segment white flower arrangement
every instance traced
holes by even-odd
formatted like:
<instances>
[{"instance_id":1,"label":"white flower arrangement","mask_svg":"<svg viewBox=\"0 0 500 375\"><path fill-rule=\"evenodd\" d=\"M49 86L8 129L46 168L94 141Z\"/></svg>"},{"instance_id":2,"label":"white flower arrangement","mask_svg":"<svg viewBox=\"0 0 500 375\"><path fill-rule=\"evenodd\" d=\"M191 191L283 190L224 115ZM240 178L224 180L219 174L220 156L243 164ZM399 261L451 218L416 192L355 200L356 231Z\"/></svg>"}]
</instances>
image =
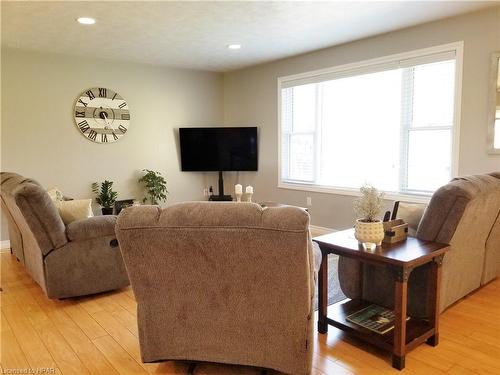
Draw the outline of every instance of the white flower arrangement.
<instances>
[{"instance_id":1,"label":"white flower arrangement","mask_svg":"<svg viewBox=\"0 0 500 375\"><path fill-rule=\"evenodd\" d=\"M360 189L362 196L354 201L353 206L355 212L358 216L361 221L366 222L376 222L378 216L382 210L383 204L383 193L378 191L376 188L368 184L364 184Z\"/></svg>"}]
</instances>

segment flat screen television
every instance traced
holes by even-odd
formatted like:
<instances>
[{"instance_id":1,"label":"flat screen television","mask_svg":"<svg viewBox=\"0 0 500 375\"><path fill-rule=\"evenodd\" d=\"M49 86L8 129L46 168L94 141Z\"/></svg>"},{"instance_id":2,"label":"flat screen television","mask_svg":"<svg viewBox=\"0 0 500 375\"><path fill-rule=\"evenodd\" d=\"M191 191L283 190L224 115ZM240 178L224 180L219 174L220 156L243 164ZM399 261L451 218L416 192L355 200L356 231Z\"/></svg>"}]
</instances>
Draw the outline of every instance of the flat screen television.
<instances>
[{"instance_id":1,"label":"flat screen television","mask_svg":"<svg viewBox=\"0 0 500 375\"><path fill-rule=\"evenodd\" d=\"M257 127L208 127L204 128L179 128L181 163L181 171L257 171L258 165Z\"/></svg>"}]
</instances>

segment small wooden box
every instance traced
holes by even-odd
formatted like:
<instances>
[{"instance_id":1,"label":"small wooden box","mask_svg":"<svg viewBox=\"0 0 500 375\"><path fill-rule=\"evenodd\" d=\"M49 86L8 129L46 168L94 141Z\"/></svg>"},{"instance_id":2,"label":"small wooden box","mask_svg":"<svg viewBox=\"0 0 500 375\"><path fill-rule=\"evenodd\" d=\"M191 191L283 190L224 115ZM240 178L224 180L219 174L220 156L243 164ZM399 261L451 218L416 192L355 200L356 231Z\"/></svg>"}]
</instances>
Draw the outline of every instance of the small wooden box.
<instances>
[{"instance_id":1,"label":"small wooden box","mask_svg":"<svg viewBox=\"0 0 500 375\"><path fill-rule=\"evenodd\" d=\"M384 231L385 235L383 241L385 243L394 243L406 240L408 233L408 224L401 219L391 220L383 223Z\"/></svg>"}]
</instances>

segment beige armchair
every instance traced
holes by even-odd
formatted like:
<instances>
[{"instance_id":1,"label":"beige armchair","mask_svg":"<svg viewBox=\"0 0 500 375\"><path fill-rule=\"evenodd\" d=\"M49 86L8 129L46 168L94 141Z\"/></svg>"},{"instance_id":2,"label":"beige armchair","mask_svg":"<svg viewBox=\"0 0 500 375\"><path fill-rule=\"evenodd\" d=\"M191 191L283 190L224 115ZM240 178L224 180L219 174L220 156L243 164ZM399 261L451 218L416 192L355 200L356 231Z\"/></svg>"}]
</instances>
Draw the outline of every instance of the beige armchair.
<instances>
[{"instance_id":1,"label":"beige armchair","mask_svg":"<svg viewBox=\"0 0 500 375\"><path fill-rule=\"evenodd\" d=\"M40 286L49 298L62 298L92 294L120 288L129 285L127 273L118 246L114 230L116 220L116 216L98 216L73 222L65 226L56 207L47 193L37 182L13 173L1 172L1 188L2 208L7 216L14 254L24 265L28 273Z\"/></svg>"},{"instance_id":2,"label":"beige armchair","mask_svg":"<svg viewBox=\"0 0 500 375\"><path fill-rule=\"evenodd\" d=\"M500 172L489 174L463 177L455 179L435 192L418 226L416 237L425 240L451 244L451 249L443 259L440 307L441 311L473 291L500 275ZM387 270L372 266L367 266L364 271L363 298L385 306L392 307L393 299L392 277ZM413 270L409 279L409 299L408 314L415 316L428 316L428 310L425 304L427 293L425 280L428 270L426 265ZM339 278L342 290L350 298L360 298L358 267L355 262L349 259L339 258Z\"/></svg>"},{"instance_id":3,"label":"beige armchair","mask_svg":"<svg viewBox=\"0 0 500 375\"><path fill-rule=\"evenodd\" d=\"M313 316L313 301L315 285L313 248L309 233L309 214L297 207L264 208L252 203L223 203L193 202L174 205L164 209L154 206L131 207L124 210L118 218L116 231L137 303L139 337L142 360L147 363L162 360L192 360L247 365L273 369L290 374L305 375L311 372Z\"/></svg>"}]
</instances>

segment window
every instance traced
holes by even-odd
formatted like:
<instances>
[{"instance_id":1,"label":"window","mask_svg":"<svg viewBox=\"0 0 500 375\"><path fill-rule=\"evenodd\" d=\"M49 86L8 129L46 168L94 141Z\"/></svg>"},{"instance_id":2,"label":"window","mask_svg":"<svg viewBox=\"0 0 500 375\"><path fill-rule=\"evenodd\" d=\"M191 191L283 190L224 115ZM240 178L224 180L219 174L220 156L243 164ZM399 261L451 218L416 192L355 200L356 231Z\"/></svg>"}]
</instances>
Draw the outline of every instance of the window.
<instances>
[{"instance_id":1,"label":"window","mask_svg":"<svg viewBox=\"0 0 500 375\"><path fill-rule=\"evenodd\" d=\"M389 192L414 195L427 195L451 179L453 164L455 103L456 99L456 50L447 50L414 56L410 58L391 60L341 69L281 78L279 82L280 100L280 165L280 186L304 188L328 188L348 190L357 189L367 181L380 189Z\"/></svg>"}]
</instances>

